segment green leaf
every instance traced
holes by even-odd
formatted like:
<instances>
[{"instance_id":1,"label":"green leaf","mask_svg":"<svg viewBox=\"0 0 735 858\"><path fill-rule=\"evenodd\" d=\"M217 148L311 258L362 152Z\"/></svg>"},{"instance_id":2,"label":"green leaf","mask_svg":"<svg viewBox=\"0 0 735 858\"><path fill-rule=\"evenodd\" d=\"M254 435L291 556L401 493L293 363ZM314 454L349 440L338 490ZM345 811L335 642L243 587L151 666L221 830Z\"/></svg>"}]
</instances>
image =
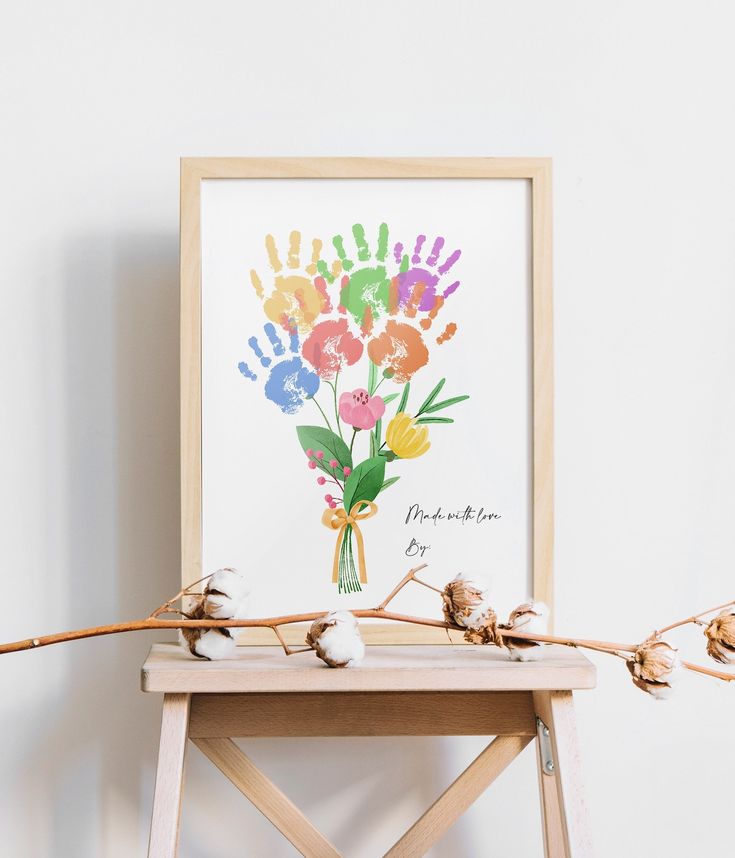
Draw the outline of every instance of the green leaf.
<instances>
[{"instance_id":1,"label":"green leaf","mask_svg":"<svg viewBox=\"0 0 735 858\"><path fill-rule=\"evenodd\" d=\"M343 471L344 467L352 467L352 458L348 446L339 436L325 428L317 426L299 426L296 431L303 450L312 449L315 453L319 451L325 452L322 460L314 458L319 469L330 475L334 473L327 463L332 459L336 459L339 463L336 473L341 480L344 476Z\"/></svg>"},{"instance_id":2,"label":"green leaf","mask_svg":"<svg viewBox=\"0 0 735 858\"><path fill-rule=\"evenodd\" d=\"M383 397L383 400L386 405L395 400L400 394L396 392Z\"/></svg>"},{"instance_id":3,"label":"green leaf","mask_svg":"<svg viewBox=\"0 0 735 858\"><path fill-rule=\"evenodd\" d=\"M440 417L421 417L416 420L416 424L449 424L454 422L454 419L450 418Z\"/></svg>"},{"instance_id":4,"label":"green leaf","mask_svg":"<svg viewBox=\"0 0 735 858\"><path fill-rule=\"evenodd\" d=\"M374 393L375 389L377 385L377 366L369 359L368 392L371 397Z\"/></svg>"},{"instance_id":5,"label":"green leaf","mask_svg":"<svg viewBox=\"0 0 735 858\"><path fill-rule=\"evenodd\" d=\"M399 480L401 476L394 476L384 481L381 487L381 491L385 490Z\"/></svg>"},{"instance_id":6,"label":"green leaf","mask_svg":"<svg viewBox=\"0 0 735 858\"><path fill-rule=\"evenodd\" d=\"M404 412L407 404L410 388L410 382L406 382L401 397L397 410L397 414L398 413Z\"/></svg>"},{"instance_id":7,"label":"green leaf","mask_svg":"<svg viewBox=\"0 0 735 858\"><path fill-rule=\"evenodd\" d=\"M345 482L343 501L345 509L348 513L356 502L363 501L373 501L382 488L385 470L385 460L381 457L371 457L361 463L354 469Z\"/></svg>"},{"instance_id":8,"label":"green leaf","mask_svg":"<svg viewBox=\"0 0 735 858\"><path fill-rule=\"evenodd\" d=\"M374 429L375 443L375 451L372 455L377 455L378 451L379 451L381 446L382 424L382 417L376 421L376 424Z\"/></svg>"},{"instance_id":9,"label":"green leaf","mask_svg":"<svg viewBox=\"0 0 735 858\"><path fill-rule=\"evenodd\" d=\"M438 395L445 383L446 379L442 378L434 388L421 406L417 413L418 416L423 413L434 401Z\"/></svg>"},{"instance_id":10,"label":"green leaf","mask_svg":"<svg viewBox=\"0 0 735 858\"><path fill-rule=\"evenodd\" d=\"M469 398L469 395L461 395L436 403L425 409L424 408L425 413L432 413L441 410L459 402L463 401Z\"/></svg>"}]
</instances>

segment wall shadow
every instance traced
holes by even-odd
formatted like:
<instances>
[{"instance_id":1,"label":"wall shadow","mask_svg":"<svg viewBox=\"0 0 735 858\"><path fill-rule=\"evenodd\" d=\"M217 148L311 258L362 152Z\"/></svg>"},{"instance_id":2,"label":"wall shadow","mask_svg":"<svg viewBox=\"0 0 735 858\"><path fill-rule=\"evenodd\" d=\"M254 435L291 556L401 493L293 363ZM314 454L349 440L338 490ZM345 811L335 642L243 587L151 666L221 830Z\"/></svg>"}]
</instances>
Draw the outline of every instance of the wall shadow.
<instances>
[{"instance_id":1,"label":"wall shadow","mask_svg":"<svg viewBox=\"0 0 735 858\"><path fill-rule=\"evenodd\" d=\"M68 247L63 311L58 320L65 346L58 378L63 381L65 418L64 508L51 514L65 518L67 556L58 561L67 570L65 604L56 606L69 628L143 616L179 587L178 360L178 245L176 235L144 236L114 234L85 236ZM65 676L53 715L45 724L26 771L44 771L55 856L141 854L147 825L161 699L139 692L139 670L151 641L168 635L137 633L68 644ZM96 795L94 807L83 800Z\"/></svg>"}]
</instances>

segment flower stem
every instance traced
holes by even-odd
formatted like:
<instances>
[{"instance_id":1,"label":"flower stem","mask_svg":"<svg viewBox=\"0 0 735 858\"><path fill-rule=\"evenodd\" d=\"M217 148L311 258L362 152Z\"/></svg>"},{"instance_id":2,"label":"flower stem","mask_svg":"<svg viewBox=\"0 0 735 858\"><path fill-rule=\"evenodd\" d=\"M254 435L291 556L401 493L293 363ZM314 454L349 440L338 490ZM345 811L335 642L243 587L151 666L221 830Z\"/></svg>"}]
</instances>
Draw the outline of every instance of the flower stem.
<instances>
[{"instance_id":1,"label":"flower stem","mask_svg":"<svg viewBox=\"0 0 735 858\"><path fill-rule=\"evenodd\" d=\"M332 428L328 418L316 399L312 396L312 400L316 405L323 417L329 430L332 431Z\"/></svg>"},{"instance_id":2,"label":"flower stem","mask_svg":"<svg viewBox=\"0 0 735 858\"><path fill-rule=\"evenodd\" d=\"M357 428L353 428L353 435L350 444L350 455L352 455L353 447L354 443L357 433L359 430Z\"/></svg>"},{"instance_id":3,"label":"flower stem","mask_svg":"<svg viewBox=\"0 0 735 858\"><path fill-rule=\"evenodd\" d=\"M344 440L342 432L338 407L337 402L337 392L339 373L339 369L335 375L334 384L326 380L332 389L333 393L334 410L338 432L341 438Z\"/></svg>"},{"instance_id":4,"label":"flower stem","mask_svg":"<svg viewBox=\"0 0 735 858\"><path fill-rule=\"evenodd\" d=\"M360 592L361 588L355 565L352 543L352 527L349 525L345 534L345 540L348 545L347 551L348 551L350 577L352 585L352 592Z\"/></svg>"}]
</instances>

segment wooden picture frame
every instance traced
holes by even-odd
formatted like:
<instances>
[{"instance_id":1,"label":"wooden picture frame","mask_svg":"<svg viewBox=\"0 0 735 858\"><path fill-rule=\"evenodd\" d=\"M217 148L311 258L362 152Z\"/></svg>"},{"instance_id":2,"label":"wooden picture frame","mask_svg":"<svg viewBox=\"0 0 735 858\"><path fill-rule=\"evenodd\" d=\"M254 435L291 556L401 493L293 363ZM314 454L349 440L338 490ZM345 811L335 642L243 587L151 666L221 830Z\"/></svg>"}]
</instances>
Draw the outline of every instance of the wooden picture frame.
<instances>
[{"instance_id":1,"label":"wooden picture frame","mask_svg":"<svg viewBox=\"0 0 735 858\"><path fill-rule=\"evenodd\" d=\"M533 597L553 604L553 545L554 541L553 488L552 207L551 160L543 158L182 158L181 163L181 225L180 264L181 286L181 525L182 586L200 578L209 570L202 570L202 301L201 190L203 181L226 179L365 179L431 179L526 180L530 187L530 279L532 322L531 386L532 390L531 547ZM394 625L389 628L373 628L367 639L383 642L439 642L434 630L415 627L398 631Z\"/></svg>"}]
</instances>

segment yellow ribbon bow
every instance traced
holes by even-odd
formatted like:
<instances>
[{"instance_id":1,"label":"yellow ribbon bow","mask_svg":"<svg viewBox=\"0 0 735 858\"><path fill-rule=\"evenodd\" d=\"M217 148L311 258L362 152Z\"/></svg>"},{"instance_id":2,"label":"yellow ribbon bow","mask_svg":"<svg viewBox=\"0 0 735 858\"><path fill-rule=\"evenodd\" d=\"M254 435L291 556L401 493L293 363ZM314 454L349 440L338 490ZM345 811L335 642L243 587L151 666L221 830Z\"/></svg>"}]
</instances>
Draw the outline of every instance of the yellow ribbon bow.
<instances>
[{"instance_id":1,"label":"yellow ribbon bow","mask_svg":"<svg viewBox=\"0 0 735 858\"><path fill-rule=\"evenodd\" d=\"M375 503L363 500L355 503L348 514L344 508L334 509L329 508L324 511L322 517L322 523L328 528L339 531L334 554L332 583L338 583L339 552L344 538L346 526L351 525L357 539L358 555L359 579L361 583L367 583L367 574L365 561L363 536L356 521L367 519L377 514L378 508ZM359 510L363 506L370 507L360 514Z\"/></svg>"}]
</instances>

